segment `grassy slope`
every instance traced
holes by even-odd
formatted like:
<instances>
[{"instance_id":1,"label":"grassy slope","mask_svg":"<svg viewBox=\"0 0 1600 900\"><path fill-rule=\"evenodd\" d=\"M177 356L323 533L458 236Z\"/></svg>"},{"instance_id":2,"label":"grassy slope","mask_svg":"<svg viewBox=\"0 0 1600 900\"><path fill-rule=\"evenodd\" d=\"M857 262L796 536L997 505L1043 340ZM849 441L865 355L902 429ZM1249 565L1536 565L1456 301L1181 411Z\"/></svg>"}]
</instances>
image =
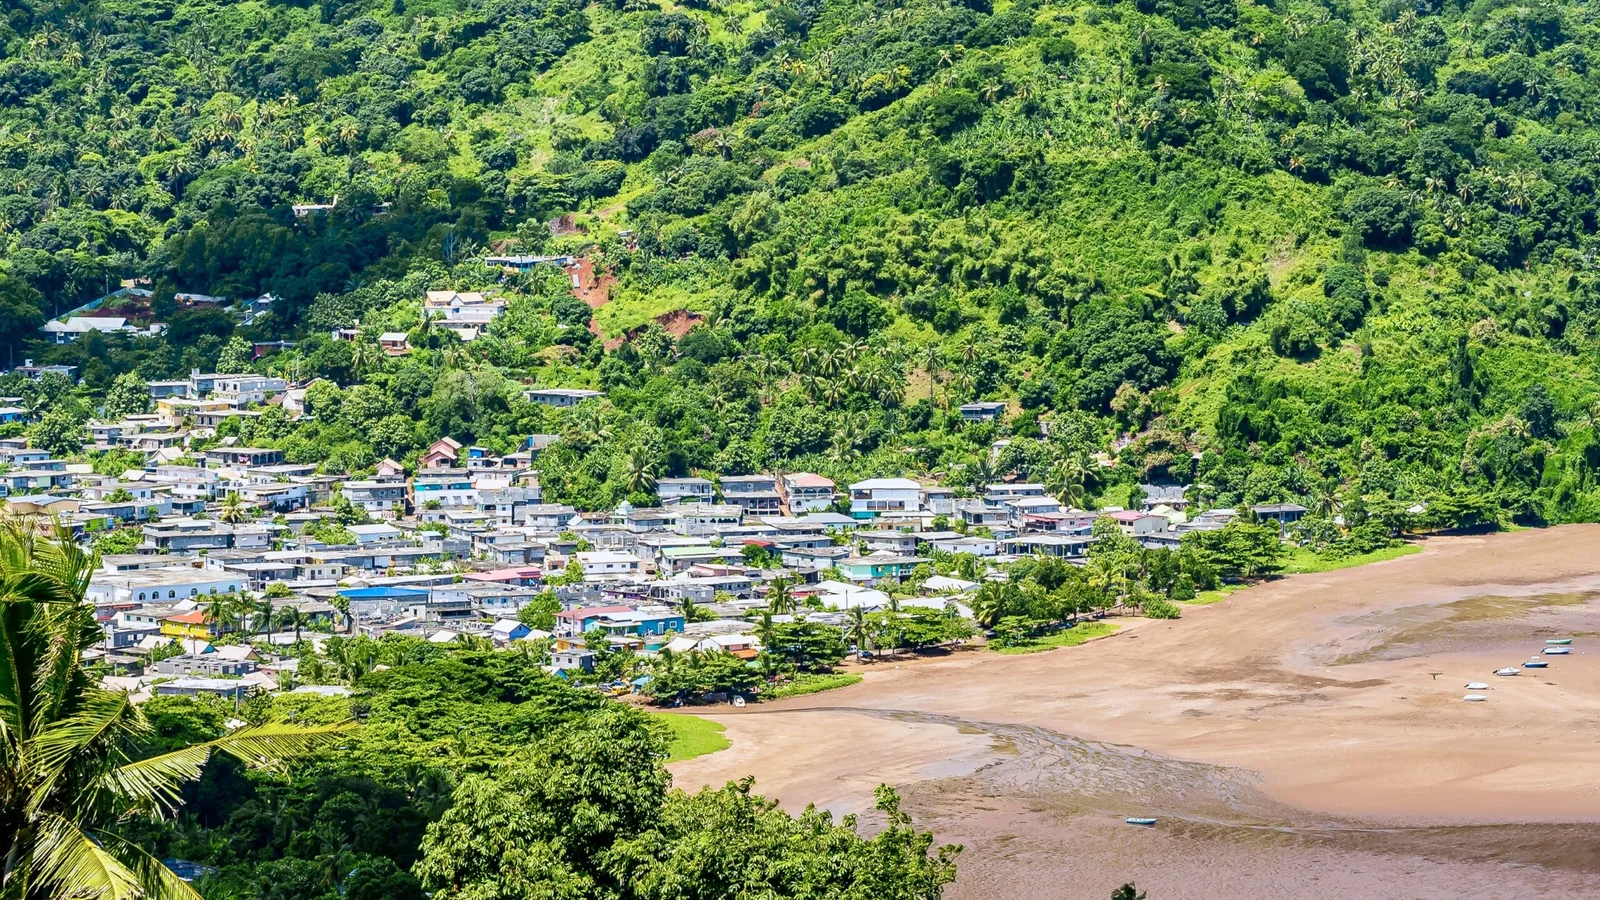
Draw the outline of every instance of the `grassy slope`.
<instances>
[{"instance_id":1,"label":"grassy slope","mask_svg":"<svg viewBox=\"0 0 1600 900\"><path fill-rule=\"evenodd\" d=\"M1406 544L1352 557L1330 560L1321 558L1316 554L1304 548L1297 549L1291 554L1283 571L1284 574L1310 574L1347 568L1394 559L1422 552L1424 548L1418 544Z\"/></svg>"},{"instance_id":2,"label":"grassy slope","mask_svg":"<svg viewBox=\"0 0 1600 900\"><path fill-rule=\"evenodd\" d=\"M1012 655L1037 652L1059 648L1079 646L1090 641L1110 636L1120 629L1118 624L1106 622L1086 622L1013 647L995 648L998 653Z\"/></svg>"},{"instance_id":3,"label":"grassy slope","mask_svg":"<svg viewBox=\"0 0 1600 900\"><path fill-rule=\"evenodd\" d=\"M658 713L653 715L656 720L667 728L671 735L667 762L675 762L694 758L723 750L731 746L731 742L724 736L725 726L717 722L691 715Z\"/></svg>"},{"instance_id":4,"label":"grassy slope","mask_svg":"<svg viewBox=\"0 0 1600 900\"><path fill-rule=\"evenodd\" d=\"M795 680L763 695L763 699L775 700L790 697L807 695L849 686L861 682L864 677L854 673L836 673L827 675L801 676Z\"/></svg>"}]
</instances>

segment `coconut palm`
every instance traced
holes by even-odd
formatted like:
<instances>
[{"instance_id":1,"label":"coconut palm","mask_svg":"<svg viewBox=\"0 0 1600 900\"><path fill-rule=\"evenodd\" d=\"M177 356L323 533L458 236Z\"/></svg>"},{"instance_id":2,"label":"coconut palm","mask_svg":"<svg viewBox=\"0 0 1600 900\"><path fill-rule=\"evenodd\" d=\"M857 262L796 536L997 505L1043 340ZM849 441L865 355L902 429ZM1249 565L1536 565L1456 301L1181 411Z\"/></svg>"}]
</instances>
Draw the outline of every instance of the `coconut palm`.
<instances>
[{"instance_id":1,"label":"coconut palm","mask_svg":"<svg viewBox=\"0 0 1600 900\"><path fill-rule=\"evenodd\" d=\"M251 512L244 504L238 492L234 491L227 494L222 504L219 517L222 522L229 524L240 524L251 520Z\"/></svg>"},{"instance_id":2,"label":"coconut palm","mask_svg":"<svg viewBox=\"0 0 1600 900\"><path fill-rule=\"evenodd\" d=\"M1081 458L1076 456L1070 456L1057 462L1049 471L1046 481L1047 491L1069 508L1081 508L1085 499L1085 487L1086 469Z\"/></svg>"},{"instance_id":3,"label":"coconut palm","mask_svg":"<svg viewBox=\"0 0 1600 900\"><path fill-rule=\"evenodd\" d=\"M1007 614L1008 598L1005 585L997 582L986 582L978 590L973 599L972 607L975 621L986 628L993 628Z\"/></svg>"},{"instance_id":4,"label":"coconut palm","mask_svg":"<svg viewBox=\"0 0 1600 900\"><path fill-rule=\"evenodd\" d=\"M634 450L629 453L625 461L624 483L629 493L649 493L655 490L657 482L657 467L655 461L651 459L641 450Z\"/></svg>"},{"instance_id":5,"label":"coconut palm","mask_svg":"<svg viewBox=\"0 0 1600 900\"><path fill-rule=\"evenodd\" d=\"M253 630L257 633L267 636L270 640L272 626L274 621L274 608L271 596L264 596L255 607L253 613L255 619Z\"/></svg>"},{"instance_id":6,"label":"coconut palm","mask_svg":"<svg viewBox=\"0 0 1600 900\"><path fill-rule=\"evenodd\" d=\"M793 614L796 609L796 601L791 586L791 582L786 578L779 578L772 581L767 594L768 608L772 614L779 615Z\"/></svg>"},{"instance_id":7,"label":"coconut palm","mask_svg":"<svg viewBox=\"0 0 1600 900\"><path fill-rule=\"evenodd\" d=\"M680 599L679 610L684 619L685 623L690 623L701 621L705 616L702 610L692 598L686 596Z\"/></svg>"},{"instance_id":8,"label":"coconut palm","mask_svg":"<svg viewBox=\"0 0 1600 900\"><path fill-rule=\"evenodd\" d=\"M862 653L871 639L872 635L872 628L863 607L855 606L848 610L844 637L854 645L857 662L860 662Z\"/></svg>"},{"instance_id":9,"label":"coconut palm","mask_svg":"<svg viewBox=\"0 0 1600 900\"><path fill-rule=\"evenodd\" d=\"M236 595L229 593L212 595L205 605L205 615L207 622L215 626L216 635L231 631L239 623L241 599Z\"/></svg>"},{"instance_id":10,"label":"coconut palm","mask_svg":"<svg viewBox=\"0 0 1600 900\"><path fill-rule=\"evenodd\" d=\"M0 524L0 729L0 801L4 806L0 828L0 896L21 900L72 897L130 900L198 899L198 894L140 847L106 827L131 816L169 816L179 807L181 784L197 779L210 755L221 750L257 767L281 767L282 761L338 739L350 726L303 727L279 724L245 728L221 738L157 756L139 759L139 747L152 736L152 727L127 693L100 689L82 663L82 654L104 638L83 598L98 561L62 532L48 540L17 521Z\"/></svg>"},{"instance_id":11,"label":"coconut palm","mask_svg":"<svg viewBox=\"0 0 1600 900\"><path fill-rule=\"evenodd\" d=\"M310 617L297 607L291 606L286 606L277 613L277 623L280 628L293 629L296 644L300 642L302 629L310 625Z\"/></svg>"},{"instance_id":12,"label":"coconut palm","mask_svg":"<svg viewBox=\"0 0 1600 900\"><path fill-rule=\"evenodd\" d=\"M762 658L772 660L771 650L775 642L776 636L775 625L772 612L767 611L762 613L756 632L763 649L767 651L762 654Z\"/></svg>"},{"instance_id":13,"label":"coconut palm","mask_svg":"<svg viewBox=\"0 0 1600 900\"><path fill-rule=\"evenodd\" d=\"M352 366L356 373L361 373L371 369L377 365L382 358L376 345L370 342L358 339L352 345Z\"/></svg>"}]
</instances>

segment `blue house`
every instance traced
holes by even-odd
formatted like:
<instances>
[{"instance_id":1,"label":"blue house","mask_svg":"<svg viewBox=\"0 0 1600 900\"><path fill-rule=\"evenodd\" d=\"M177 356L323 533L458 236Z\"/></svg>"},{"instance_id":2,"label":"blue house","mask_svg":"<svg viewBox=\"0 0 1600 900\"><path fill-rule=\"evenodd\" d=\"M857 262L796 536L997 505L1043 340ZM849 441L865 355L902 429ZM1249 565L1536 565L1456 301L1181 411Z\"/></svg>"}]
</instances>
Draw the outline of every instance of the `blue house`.
<instances>
[{"instance_id":1,"label":"blue house","mask_svg":"<svg viewBox=\"0 0 1600 900\"><path fill-rule=\"evenodd\" d=\"M609 634L640 637L661 636L671 632L681 633L685 626L685 619L682 614L674 612L654 612L638 610L623 614L607 615L599 625Z\"/></svg>"},{"instance_id":2,"label":"blue house","mask_svg":"<svg viewBox=\"0 0 1600 900\"><path fill-rule=\"evenodd\" d=\"M342 589L337 592L342 596L351 600L376 600L415 601L426 600L429 596L429 591L424 589L384 586L377 587L353 588Z\"/></svg>"}]
</instances>

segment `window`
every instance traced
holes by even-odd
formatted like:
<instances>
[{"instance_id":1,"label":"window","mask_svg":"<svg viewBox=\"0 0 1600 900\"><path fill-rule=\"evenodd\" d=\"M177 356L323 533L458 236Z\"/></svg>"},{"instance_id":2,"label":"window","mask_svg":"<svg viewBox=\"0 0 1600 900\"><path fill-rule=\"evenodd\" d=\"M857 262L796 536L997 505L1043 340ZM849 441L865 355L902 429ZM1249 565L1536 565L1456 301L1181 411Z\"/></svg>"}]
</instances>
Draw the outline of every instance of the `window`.
<instances>
[{"instance_id":1,"label":"window","mask_svg":"<svg viewBox=\"0 0 1600 900\"><path fill-rule=\"evenodd\" d=\"M146 592L140 592L138 600L142 601L146 599Z\"/></svg>"},{"instance_id":2,"label":"window","mask_svg":"<svg viewBox=\"0 0 1600 900\"><path fill-rule=\"evenodd\" d=\"M170 599L175 599L176 595L175 590L169 590L168 597Z\"/></svg>"}]
</instances>

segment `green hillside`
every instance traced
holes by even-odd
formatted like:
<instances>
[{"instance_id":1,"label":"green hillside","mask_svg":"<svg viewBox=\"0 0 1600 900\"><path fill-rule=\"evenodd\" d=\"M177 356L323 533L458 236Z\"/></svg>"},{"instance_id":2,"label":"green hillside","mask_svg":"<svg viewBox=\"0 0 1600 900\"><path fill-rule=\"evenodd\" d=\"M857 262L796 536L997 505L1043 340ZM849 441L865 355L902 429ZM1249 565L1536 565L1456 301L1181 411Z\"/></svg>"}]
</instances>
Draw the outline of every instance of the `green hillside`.
<instances>
[{"instance_id":1,"label":"green hillside","mask_svg":"<svg viewBox=\"0 0 1600 900\"><path fill-rule=\"evenodd\" d=\"M10 352L81 365L86 384L58 415L86 417L119 375L156 379L196 367L243 366L236 338L298 340L254 367L336 381L315 393L316 422L264 418L240 436L340 470L415 453L441 433L507 450L534 431L569 436L540 462L549 496L591 507L648 499L654 476L808 469L839 477L928 472L973 485L1010 472L1113 503L1138 479L1196 482L1208 503L1290 500L1398 529L1501 521L1549 522L1600 518L1595 172L1600 164L1593 8L1580 3L1330 3L1151 0L1137 3L839 2L579 5L568 0L13 3L0 33L0 215L6 246L0 308ZM91 337L62 348L26 344L38 322L135 275L152 277L154 314L174 323L164 341ZM461 345L418 321L425 288L499 288L513 307L479 342ZM556 270L498 281L480 260L487 251L578 254L617 280L592 318ZM237 332L231 318L171 302L173 291L278 298L273 315ZM522 401L519 381L606 389L603 405L560 413ZM327 336L358 321L366 334L410 329L416 353L385 361ZM979 398L1011 404L1004 422L963 425L953 408ZM331 213L295 217L289 205L337 198Z\"/></svg>"}]
</instances>

